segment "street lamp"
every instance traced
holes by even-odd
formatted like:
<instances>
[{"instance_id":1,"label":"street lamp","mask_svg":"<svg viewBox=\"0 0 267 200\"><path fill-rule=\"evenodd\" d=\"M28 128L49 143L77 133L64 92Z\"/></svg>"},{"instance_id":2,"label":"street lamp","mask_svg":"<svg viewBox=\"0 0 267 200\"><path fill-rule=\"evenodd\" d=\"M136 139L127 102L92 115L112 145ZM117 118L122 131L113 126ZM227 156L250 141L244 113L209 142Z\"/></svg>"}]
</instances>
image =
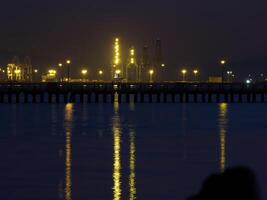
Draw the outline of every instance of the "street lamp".
<instances>
[{"instance_id":1,"label":"street lamp","mask_svg":"<svg viewBox=\"0 0 267 200\"><path fill-rule=\"evenodd\" d=\"M82 77L83 75L84 81L87 79L85 79L88 72L88 70L84 69L81 71Z\"/></svg>"},{"instance_id":2,"label":"street lamp","mask_svg":"<svg viewBox=\"0 0 267 200\"><path fill-rule=\"evenodd\" d=\"M233 72L231 71L227 71L227 80L229 83L233 74Z\"/></svg>"},{"instance_id":3,"label":"street lamp","mask_svg":"<svg viewBox=\"0 0 267 200\"><path fill-rule=\"evenodd\" d=\"M103 74L103 72L104 71L100 70L98 72L99 77L99 81L100 81Z\"/></svg>"},{"instance_id":4,"label":"street lamp","mask_svg":"<svg viewBox=\"0 0 267 200\"><path fill-rule=\"evenodd\" d=\"M63 65L62 63L58 63L58 65L61 77L62 78L60 78L62 82L64 78L63 75L63 67L62 69Z\"/></svg>"},{"instance_id":5,"label":"street lamp","mask_svg":"<svg viewBox=\"0 0 267 200\"><path fill-rule=\"evenodd\" d=\"M150 77L149 75L150 79L149 77L150 82L153 82L153 78L154 70L152 68L150 71L149 69L149 73Z\"/></svg>"},{"instance_id":6,"label":"street lamp","mask_svg":"<svg viewBox=\"0 0 267 200\"><path fill-rule=\"evenodd\" d=\"M221 60L220 63L222 66L221 79L222 77L222 84L224 81L224 69L226 62L225 60Z\"/></svg>"},{"instance_id":7,"label":"street lamp","mask_svg":"<svg viewBox=\"0 0 267 200\"><path fill-rule=\"evenodd\" d=\"M68 82L70 82L70 68L71 60L67 60L66 63L68 66L68 76L67 79L68 77Z\"/></svg>"},{"instance_id":8,"label":"street lamp","mask_svg":"<svg viewBox=\"0 0 267 200\"><path fill-rule=\"evenodd\" d=\"M185 82L186 75L187 71L186 69L183 69L181 72L183 76L183 81Z\"/></svg>"},{"instance_id":9,"label":"street lamp","mask_svg":"<svg viewBox=\"0 0 267 200\"><path fill-rule=\"evenodd\" d=\"M195 81L197 81L197 76L199 72L198 70L194 70L193 72L195 77Z\"/></svg>"},{"instance_id":10,"label":"street lamp","mask_svg":"<svg viewBox=\"0 0 267 200\"><path fill-rule=\"evenodd\" d=\"M119 69L115 71L115 75L117 75L114 77L119 78L120 78L121 70L119 70Z\"/></svg>"}]
</instances>

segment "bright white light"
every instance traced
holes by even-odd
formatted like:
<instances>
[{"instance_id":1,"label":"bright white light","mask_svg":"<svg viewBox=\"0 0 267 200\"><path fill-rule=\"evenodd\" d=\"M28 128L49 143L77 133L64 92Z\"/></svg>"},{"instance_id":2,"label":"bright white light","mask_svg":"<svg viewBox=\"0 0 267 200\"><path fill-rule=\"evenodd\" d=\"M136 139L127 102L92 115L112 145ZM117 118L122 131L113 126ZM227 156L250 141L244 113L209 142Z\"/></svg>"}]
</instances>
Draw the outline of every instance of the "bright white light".
<instances>
[{"instance_id":1,"label":"bright white light","mask_svg":"<svg viewBox=\"0 0 267 200\"><path fill-rule=\"evenodd\" d=\"M251 83L251 80L247 79L249 80L246 80L246 83L249 84Z\"/></svg>"}]
</instances>

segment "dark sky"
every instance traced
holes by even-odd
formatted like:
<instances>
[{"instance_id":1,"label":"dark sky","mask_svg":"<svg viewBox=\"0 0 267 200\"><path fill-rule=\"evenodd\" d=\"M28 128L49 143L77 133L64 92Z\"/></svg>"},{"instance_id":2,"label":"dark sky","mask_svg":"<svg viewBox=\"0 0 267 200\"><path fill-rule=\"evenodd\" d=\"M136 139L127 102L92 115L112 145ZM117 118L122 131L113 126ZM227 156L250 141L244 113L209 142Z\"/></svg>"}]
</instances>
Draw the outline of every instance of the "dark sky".
<instances>
[{"instance_id":1,"label":"dark sky","mask_svg":"<svg viewBox=\"0 0 267 200\"><path fill-rule=\"evenodd\" d=\"M38 0L13 0L1 2L0 11L0 55L3 59L6 55L21 54L30 56L34 65L46 67L68 57L72 58L76 67L84 64L94 68L98 66L106 66L110 63L111 57L112 41L115 36L120 36L125 51L133 44L139 52L146 41L153 50L154 40L161 38L163 47L164 59L172 72L177 72L183 66L191 66L196 65L200 67L202 74L206 75L208 71L214 73L218 72L217 60L223 57L229 60L229 64L238 75L242 76L249 72L257 74L263 72L267 74L267 0L226 0L222 1L206 0L161 0L135 0L131 1L101 0L57 0L48 0L44 1Z\"/></svg>"}]
</instances>

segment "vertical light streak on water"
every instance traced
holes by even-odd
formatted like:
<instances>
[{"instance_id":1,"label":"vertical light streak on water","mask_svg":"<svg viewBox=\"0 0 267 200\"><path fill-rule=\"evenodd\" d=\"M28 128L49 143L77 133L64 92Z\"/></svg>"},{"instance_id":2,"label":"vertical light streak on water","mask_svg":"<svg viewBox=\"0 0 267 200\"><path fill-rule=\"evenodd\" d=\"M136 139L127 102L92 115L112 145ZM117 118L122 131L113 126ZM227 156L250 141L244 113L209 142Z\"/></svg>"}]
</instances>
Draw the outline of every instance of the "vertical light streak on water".
<instances>
[{"instance_id":1,"label":"vertical light streak on water","mask_svg":"<svg viewBox=\"0 0 267 200\"><path fill-rule=\"evenodd\" d=\"M113 199L116 200L120 200L121 198L122 191L121 186L121 159L120 155L121 151L121 129L120 125L119 108L118 97L119 96L115 95L114 112L114 114L112 120L113 139L114 153L113 160L114 158L113 165Z\"/></svg>"},{"instance_id":2,"label":"vertical light streak on water","mask_svg":"<svg viewBox=\"0 0 267 200\"><path fill-rule=\"evenodd\" d=\"M73 116L73 104L66 104L65 109L65 125L64 123L66 133L66 137L65 156L66 156L65 163L65 199L68 200L72 200L72 176L71 172L72 168L72 144L71 146L72 140L72 134Z\"/></svg>"},{"instance_id":3,"label":"vertical light streak on water","mask_svg":"<svg viewBox=\"0 0 267 200\"><path fill-rule=\"evenodd\" d=\"M130 128L129 137L130 135L130 161L129 166L130 170L129 181L129 190L130 198L128 199L132 200L136 199L136 175L135 171L136 165L136 158L135 137L135 130L132 128Z\"/></svg>"},{"instance_id":4,"label":"vertical light streak on water","mask_svg":"<svg viewBox=\"0 0 267 200\"><path fill-rule=\"evenodd\" d=\"M219 105L219 113L218 120L219 126L220 144L220 168L221 172L225 172L224 171L226 167L226 138L228 123L228 104L226 103L222 103L220 104Z\"/></svg>"}]
</instances>

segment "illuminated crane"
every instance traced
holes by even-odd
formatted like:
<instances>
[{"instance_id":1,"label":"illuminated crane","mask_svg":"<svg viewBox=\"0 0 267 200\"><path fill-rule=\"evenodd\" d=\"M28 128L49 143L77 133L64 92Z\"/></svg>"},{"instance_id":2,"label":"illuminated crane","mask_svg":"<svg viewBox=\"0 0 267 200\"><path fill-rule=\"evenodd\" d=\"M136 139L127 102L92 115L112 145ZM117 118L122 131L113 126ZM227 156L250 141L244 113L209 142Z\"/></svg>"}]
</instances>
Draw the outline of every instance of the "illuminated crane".
<instances>
[{"instance_id":1,"label":"illuminated crane","mask_svg":"<svg viewBox=\"0 0 267 200\"><path fill-rule=\"evenodd\" d=\"M112 75L112 79L121 79L122 77L122 72L121 61L120 56L121 58L120 51L120 42L119 38L115 38L114 48L113 52L114 50L114 55L112 69L111 71Z\"/></svg>"}]
</instances>

